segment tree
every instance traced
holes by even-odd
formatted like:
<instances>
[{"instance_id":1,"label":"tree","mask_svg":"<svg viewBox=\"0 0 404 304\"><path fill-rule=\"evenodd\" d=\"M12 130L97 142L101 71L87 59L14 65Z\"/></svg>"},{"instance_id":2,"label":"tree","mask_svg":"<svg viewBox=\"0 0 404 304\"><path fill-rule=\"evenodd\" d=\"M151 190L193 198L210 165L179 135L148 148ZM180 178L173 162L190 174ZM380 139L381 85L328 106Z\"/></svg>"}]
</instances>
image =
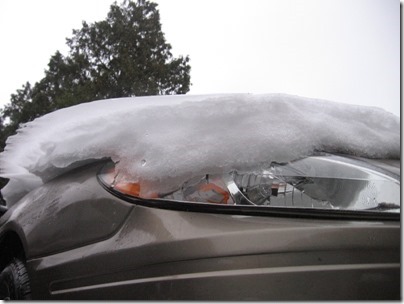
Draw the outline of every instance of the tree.
<instances>
[{"instance_id":1,"label":"tree","mask_svg":"<svg viewBox=\"0 0 404 304\"><path fill-rule=\"evenodd\" d=\"M183 94L189 91L190 79L190 68L188 64L189 58L180 57L175 59L170 52L171 47L165 40L161 27L159 13L157 9L157 4L142 0L136 2L126 1L120 6L113 4L106 20L89 25L85 21L81 30L73 31L74 37L67 40L72 58L83 60L86 67L86 75L93 79L101 98L113 97L167 94Z\"/></svg>"},{"instance_id":2,"label":"tree","mask_svg":"<svg viewBox=\"0 0 404 304\"><path fill-rule=\"evenodd\" d=\"M20 123L29 121L35 118L31 116L32 112L32 90L31 85L28 81L26 84L22 86L22 89L18 89L16 93L11 95L11 102L5 106L2 111L2 115L0 119L1 124L0 127L0 148L2 152L5 146L6 141L9 136L15 133Z\"/></svg>"},{"instance_id":3,"label":"tree","mask_svg":"<svg viewBox=\"0 0 404 304\"><path fill-rule=\"evenodd\" d=\"M188 92L190 87L190 73L189 56L174 58L171 52L171 45L166 42L161 28L159 12L155 3L145 0L130 1L124 0L119 6L116 2L112 4L105 20L91 24L83 22L81 30L73 30L73 37L66 40L70 50L68 55L64 56L58 51L51 57L43 79L36 83L32 88L28 82L11 97L11 101L2 111L2 123L6 121L6 125L2 124L0 140L15 132L19 124L33 120L37 117L58 109L80 103L99 99L134 96L174 94L184 94ZM4 140L0 144L4 148Z\"/></svg>"},{"instance_id":4,"label":"tree","mask_svg":"<svg viewBox=\"0 0 404 304\"><path fill-rule=\"evenodd\" d=\"M28 105L31 103L32 95L32 90L31 85L28 81L26 84L22 86L22 89L17 90L16 94L11 94L11 103L5 106L3 111L4 115L10 119L12 123L19 121L26 121L30 119L27 115L28 115L27 110Z\"/></svg>"}]
</instances>

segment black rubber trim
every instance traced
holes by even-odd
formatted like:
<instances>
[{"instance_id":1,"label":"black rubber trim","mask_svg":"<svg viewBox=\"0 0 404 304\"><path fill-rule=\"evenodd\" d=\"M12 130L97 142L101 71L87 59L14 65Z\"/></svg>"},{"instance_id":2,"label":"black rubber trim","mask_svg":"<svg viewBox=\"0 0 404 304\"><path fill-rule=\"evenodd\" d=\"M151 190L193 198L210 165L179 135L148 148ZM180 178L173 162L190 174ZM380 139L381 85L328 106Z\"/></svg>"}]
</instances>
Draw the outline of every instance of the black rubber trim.
<instances>
[{"instance_id":1,"label":"black rubber trim","mask_svg":"<svg viewBox=\"0 0 404 304\"><path fill-rule=\"evenodd\" d=\"M260 216L299 218L333 219L338 220L350 220L373 221L400 221L400 213L395 213L368 211L340 210L319 209L299 208L272 207L264 206L234 205L226 205L202 203L176 201L160 199L144 199L131 196L120 193L104 183L97 173L97 178L99 182L108 192L121 199L134 204L154 208L180 211L191 212L197 212L221 214Z\"/></svg>"},{"instance_id":2,"label":"black rubber trim","mask_svg":"<svg viewBox=\"0 0 404 304\"><path fill-rule=\"evenodd\" d=\"M8 208L6 206L2 205L0 205L0 217L5 213L7 212Z\"/></svg>"}]
</instances>

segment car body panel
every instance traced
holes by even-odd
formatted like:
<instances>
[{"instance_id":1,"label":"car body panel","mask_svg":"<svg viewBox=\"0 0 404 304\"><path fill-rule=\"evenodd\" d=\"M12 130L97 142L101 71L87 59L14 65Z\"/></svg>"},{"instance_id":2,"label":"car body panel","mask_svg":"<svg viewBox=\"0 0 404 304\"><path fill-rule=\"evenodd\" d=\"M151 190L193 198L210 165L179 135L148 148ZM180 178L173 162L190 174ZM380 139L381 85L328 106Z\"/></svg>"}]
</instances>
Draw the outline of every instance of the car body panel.
<instances>
[{"instance_id":1,"label":"car body panel","mask_svg":"<svg viewBox=\"0 0 404 304\"><path fill-rule=\"evenodd\" d=\"M40 298L49 296L53 299L188 299L225 299L229 300L254 299L288 300L297 299L376 299L397 298L399 294L400 255L398 246L400 236L398 224L319 221L268 218L240 217L229 215L200 214L137 207L117 234L110 239L70 251L30 261L28 265L36 275L33 281L44 287ZM349 285L353 292L345 289L330 293L335 286L345 288ZM269 285L262 290L264 282ZM383 288L373 289L378 285Z\"/></svg>"},{"instance_id":2,"label":"car body panel","mask_svg":"<svg viewBox=\"0 0 404 304\"><path fill-rule=\"evenodd\" d=\"M125 203L117 203L114 198L99 191L92 191L94 187L99 187L98 182L85 174L89 168L98 168L101 164L93 164L72 171L68 174L54 180L28 194L9 210L0 220L0 227L4 222L9 227L18 227L22 236L27 240L25 245L27 249L26 256L29 258L39 256L48 255L55 252L66 250L104 239L113 234L119 227L126 217L133 206Z\"/></svg>"},{"instance_id":3,"label":"car body panel","mask_svg":"<svg viewBox=\"0 0 404 304\"><path fill-rule=\"evenodd\" d=\"M400 299L400 222L392 220L330 219L240 215L197 212L191 210L169 210L133 204L114 196L98 183L96 174L103 163L97 163L83 167L56 179L43 189L32 192L9 210L0 220L5 223L0 227L0 234L10 229L17 229L27 248L27 266L31 281L33 299L88 299L193 300L291 300ZM70 228L65 232L53 224L55 220ZM50 199L54 193L59 193L62 200L56 201ZM48 224L49 230L39 227L43 223ZM94 225L89 234L85 234L90 224ZM44 195L47 199L38 199Z\"/></svg>"}]
</instances>

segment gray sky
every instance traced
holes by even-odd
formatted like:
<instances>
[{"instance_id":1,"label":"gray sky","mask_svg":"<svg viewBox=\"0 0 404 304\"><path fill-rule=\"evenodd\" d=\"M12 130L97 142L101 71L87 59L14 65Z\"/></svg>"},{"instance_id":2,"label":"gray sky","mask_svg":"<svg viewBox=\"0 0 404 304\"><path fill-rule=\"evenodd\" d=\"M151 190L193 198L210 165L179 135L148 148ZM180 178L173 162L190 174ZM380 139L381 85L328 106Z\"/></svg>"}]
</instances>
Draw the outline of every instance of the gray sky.
<instances>
[{"instance_id":1,"label":"gray sky","mask_svg":"<svg viewBox=\"0 0 404 304\"><path fill-rule=\"evenodd\" d=\"M190 55L192 90L187 94L233 93L241 92L258 93L285 93L349 103L381 107L400 116L400 2L395 0L193 0L155 0L159 5L162 27L167 40L172 46L174 55ZM105 18L112 0L0 0L0 35L1 39L0 58L0 107L9 101L9 97L28 80L33 84L41 79L50 57L57 49L67 55L65 38L72 36L72 29L81 27L81 21L94 22Z\"/></svg>"}]
</instances>

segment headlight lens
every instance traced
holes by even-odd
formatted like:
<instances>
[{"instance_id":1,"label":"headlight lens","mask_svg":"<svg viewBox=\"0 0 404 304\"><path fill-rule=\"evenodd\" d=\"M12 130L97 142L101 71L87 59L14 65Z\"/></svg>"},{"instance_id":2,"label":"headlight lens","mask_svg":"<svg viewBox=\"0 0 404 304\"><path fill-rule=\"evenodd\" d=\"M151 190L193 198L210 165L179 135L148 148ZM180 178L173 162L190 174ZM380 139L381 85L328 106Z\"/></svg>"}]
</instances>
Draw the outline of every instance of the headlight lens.
<instances>
[{"instance_id":1,"label":"headlight lens","mask_svg":"<svg viewBox=\"0 0 404 304\"><path fill-rule=\"evenodd\" d=\"M159 193L157 189L153 189L150 183L144 182L132 183L128 177L116 172L112 163L105 166L99 176L101 182L112 190L124 195L144 199L158 199L188 202L227 205L250 205L270 208L271 207L304 208L350 210L362 210L392 212L400 212L400 176L362 161L335 155L325 155L321 156L314 156L283 164L277 163L272 163L267 168L250 172L240 172L234 171L221 175L207 175L194 177L178 187L175 191L168 193Z\"/></svg>"}]
</instances>

